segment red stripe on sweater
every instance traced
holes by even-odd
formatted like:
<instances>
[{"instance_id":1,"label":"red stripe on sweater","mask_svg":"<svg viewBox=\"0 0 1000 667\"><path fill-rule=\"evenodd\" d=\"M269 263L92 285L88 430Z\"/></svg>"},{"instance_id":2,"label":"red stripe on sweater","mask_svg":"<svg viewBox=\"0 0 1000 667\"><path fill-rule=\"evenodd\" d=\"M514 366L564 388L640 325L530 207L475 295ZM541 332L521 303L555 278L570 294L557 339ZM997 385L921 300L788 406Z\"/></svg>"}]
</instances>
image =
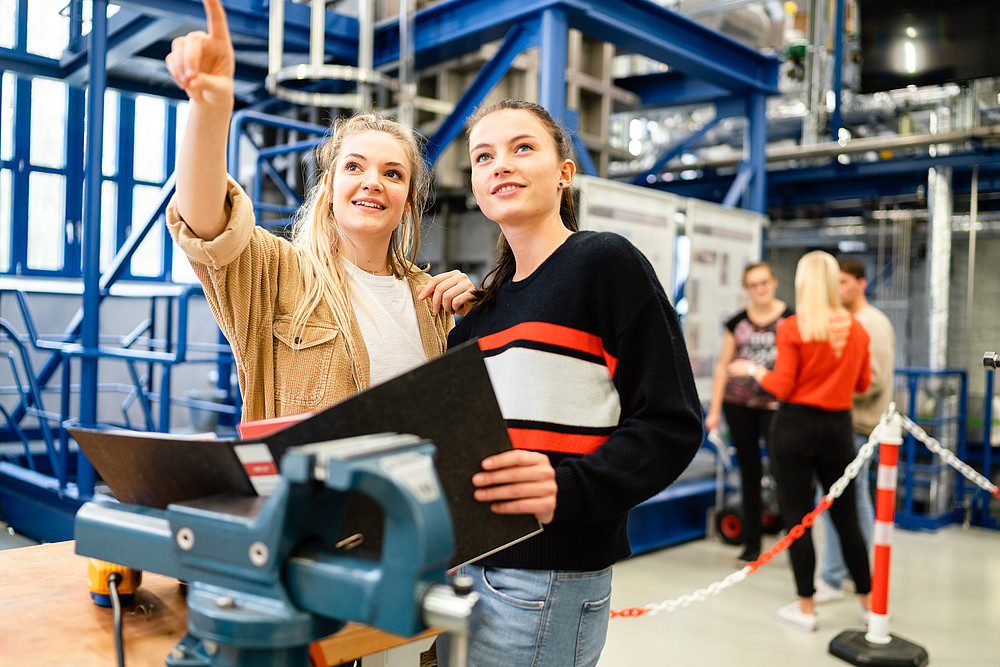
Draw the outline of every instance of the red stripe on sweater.
<instances>
[{"instance_id":1,"label":"red stripe on sweater","mask_svg":"<svg viewBox=\"0 0 1000 667\"><path fill-rule=\"evenodd\" d=\"M596 451L607 439L606 435L567 434L542 430L509 428L508 432L515 449L520 449L577 454L587 454Z\"/></svg>"},{"instance_id":2,"label":"red stripe on sweater","mask_svg":"<svg viewBox=\"0 0 1000 667\"><path fill-rule=\"evenodd\" d=\"M529 340L568 348L604 358L610 374L613 377L618 360L605 350L600 337L566 326L543 322L524 322L499 332L479 338L479 345L482 350L487 351L500 348L516 340Z\"/></svg>"}]
</instances>

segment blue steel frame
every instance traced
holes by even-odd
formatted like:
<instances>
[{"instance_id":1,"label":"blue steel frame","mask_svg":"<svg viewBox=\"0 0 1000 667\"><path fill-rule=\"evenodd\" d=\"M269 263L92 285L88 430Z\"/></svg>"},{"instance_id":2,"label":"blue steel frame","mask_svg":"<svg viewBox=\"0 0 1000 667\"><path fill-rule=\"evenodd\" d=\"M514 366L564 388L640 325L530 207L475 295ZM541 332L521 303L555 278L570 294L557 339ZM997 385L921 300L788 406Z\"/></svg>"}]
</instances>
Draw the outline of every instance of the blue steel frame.
<instances>
[{"instance_id":1,"label":"blue steel frame","mask_svg":"<svg viewBox=\"0 0 1000 667\"><path fill-rule=\"evenodd\" d=\"M539 102L571 129L576 128L576 115L566 108L564 77L568 31L571 27L597 39L627 46L630 51L667 63L686 79L699 80L740 101L750 122L747 164L731 199L742 199L746 207L762 212L764 204L764 98L777 91L778 61L644 0L622 0L612 3L595 0L448 0L419 11L416 16L416 65L420 68L465 52L486 41L506 36L499 53L482 71L431 140L432 160L461 132L462 122L509 68L515 56L531 46L540 48ZM80 358L80 425L95 426L99 358L116 354L164 363L161 408L168 402L170 363L184 356L180 353L129 350L112 353L98 341L100 303L120 276L139 242L154 227L172 190L172 178L165 183L159 208L144 225L137 226L103 277L99 268L103 139L104 93L108 86L151 93L132 82L108 80L107 67L146 49L154 49L181 23L204 24L201 0L118 0L122 8L110 21L106 18L107 0L93 0L92 30L84 41L76 28L70 40L72 50L58 61L28 54L23 47L0 50L0 70L11 70L28 77L45 76L69 82L75 142L69 150L75 171L67 180L81 182L73 200L87 203L81 211L83 304L65 334L78 342L54 352L35 377L43 387L61 366L65 384L69 381L68 357ZM225 0L231 33L267 43L266 0ZM326 50L330 62L356 63L358 21L330 13L327 21ZM0 487L35 488L39 504L52 504L53 490L61 503L74 497L72 486L61 479L25 481L24 476L0 473ZM285 50L307 52L309 35L308 6L286 2ZM376 28L376 65L390 69L399 52L398 26L391 21ZM93 492L93 470L82 462L77 471L76 499L83 499ZM576 146L584 173L595 173L589 157L576 135ZM26 0L18 0L18 35L26 33ZM255 104L263 98L258 90L237 100L243 104ZM237 75L260 78L260 71L243 67ZM80 0L70 0L70 15L80 17ZM13 220L28 220L26 209L16 208ZM19 129L29 127L29 119L20 114L16 120ZM86 81L88 95L72 88ZM5 512L17 502L7 499ZM57 516L52 526L66 525ZM87 122L84 126L82 109L85 103ZM15 234L27 233L17 225Z\"/></svg>"},{"instance_id":2,"label":"blue steel frame","mask_svg":"<svg viewBox=\"0 0 1000 667\"><path fill-rule=\"evenodd\" d=\"M995 370L988 367L985 371L985 389L984 394L981 472L987 480L993 481L993 450L992 442L993 404L995 377ZM971 515L970 519L972 524L994 529L1000 529L1000 524L991 511L992 495L983 489L976 487L973 491L971 502Z\"/></svg>"},{"instance_id":3,"label":"blue steel frame","mask_svg":"<svg viewBox=\"0 0 1000 667\"><path fill-rule=\"evenodd\" d=\"M574 28L593 38L626 46L629 51L669 64L677 70L668 76L675 89L695 90L720 106L723 115L738 113L747 117L748 133L742 179L737 179L725 201L759 212L764 212L766 127L765 108L766 95L777 93L778 60L748 48L697 23L642 0L624 0L614 3L578 0L455 0L432 6L416 14L417 66L432 64L466 50L468 44L503 38L501 48L490 62L485 65L429 142L431 163L457 137L466 118L507 71L516 54L534 46L540 47L539 102L558 120L571 129L576 129L576 121L566 108L564 78L568 29ZM390 24L376 32L376 64L387 65L398 57L398 28ZM658 76L632 78L644 106L684 103L688 100L662 100L654 82L662 77ZM597 173L587 158L580 162L584 173ZM581 145L576 145L578 157L586 154Z\"/></svg>"},{"instance_id":4,"label":"blue steel frame","mask_svg":"<svg viewBox=\"0 0 1000 667\"><path fill-rule=\"evenodd\" d=\"M940 369L897 367L895 373L897 377L902 376L905 381L908 399L904 414L920 426L946 427L954 425L957 430L955 455L965 462L967 451L968 382L966 370L954 368ZM948 471L956 477L955 491L951 499L952 506L939 514L918 511L915 505L915 488L924 482L917 479L920 474L934 474L948 467L946 463L928 464L917 462L917 456L928 451L911 433L905 432L899 464L900 481L902 485L901 506L895 513L895 523L903 528L925 530L935 530L945 525L962 521L965 490L965 478L955 470ZM920 417L917 403L920 384L933 377L958 379L960 388L958 414L944 417Z\"/></svg>"}]
</instances>

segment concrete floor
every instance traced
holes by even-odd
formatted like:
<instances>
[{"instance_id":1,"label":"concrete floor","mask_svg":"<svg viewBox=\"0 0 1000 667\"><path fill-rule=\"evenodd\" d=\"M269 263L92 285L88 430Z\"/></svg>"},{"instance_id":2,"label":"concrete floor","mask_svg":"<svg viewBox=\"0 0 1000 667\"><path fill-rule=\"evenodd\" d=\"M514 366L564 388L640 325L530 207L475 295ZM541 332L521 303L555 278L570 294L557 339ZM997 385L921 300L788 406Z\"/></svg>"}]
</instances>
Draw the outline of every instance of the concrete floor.
<instances>
[{"instance_id":1,"label":"concrete floor","mask_svg":"<svg viewBox=\"0 0 1000 667\"><path fill-rule=\"evenodd\" d=\"M633 618L613 618L599 667L632 667L652 664L716 667L842 666L850 663L828 653L830 641L844 630L861 629L860 607L854 595L818 606L818 632L804 632L775 619L776 610L794 599L794 584L786 552L743 581L707 599L673 611ZM934 532L894 531L889 594L890 633L923 647L929 655L929 664L947 667L1000 666L1000 531L951 525ZM709 538L635 557L615 566L612 605L615 610L674 599L703 588L738 569L733 559L740 549ZM822 539L821 527L812 532L818 550Z\"/></svg>"}]
</instances>

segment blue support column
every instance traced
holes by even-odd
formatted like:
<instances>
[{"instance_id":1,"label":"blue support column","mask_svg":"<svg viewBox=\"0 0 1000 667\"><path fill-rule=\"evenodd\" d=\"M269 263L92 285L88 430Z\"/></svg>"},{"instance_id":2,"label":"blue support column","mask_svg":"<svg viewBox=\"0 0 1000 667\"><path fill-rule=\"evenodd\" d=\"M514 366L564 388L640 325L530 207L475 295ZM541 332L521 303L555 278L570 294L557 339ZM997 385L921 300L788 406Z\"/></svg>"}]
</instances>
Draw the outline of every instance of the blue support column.
<instances>
[{"instance_id":1,"label":"blue support column","mask_svg":"<svg viewBox=\"0 0 1000 667\"><path fill-rule=\"evenodd\" d=\"M106 79L107 0L94 0L90 45L90 75L88 104L86 191L87 195L83 229L83 311L81 336L84 352L81 358L80 420L82 426L93 427L97 422L98 360L96 356L100 323L99 311L100 303L100 241L104 106ZM85 459L81 451L78 478L79 486L93 488L93 468L82 463Z\"/></svg>"},{"instance_id":2,"label":"blue support column","mask_svg":"<svg viewBox=\"0 0 1000 667\"><path fill-rule=\"evenodd\" d=\"M17 77L14 83L14 130L12 159L13 167L11 177L12 221L30 220L28 206L28 189L30 154L31 107L30 103L31 91L31 81L25 78ZM11 228L11 266L14 274L23 273L27 267L27 248L28 230L27 225L14 224Z\"/></svg>"},{"instance_id":3,"label":"blue support column","mask_svg":"<svg viewBox=\"0 0 1000 667\"><path fill-rule=\"evenodd\" d=\"M766 114L766 95L762 93L749 93L747 99L747 133L746 142L749 149L747 159L752 175L744 200L743 208L761 213L765 213L766 201L766 145L767 137Z\"/></svg>"},{"instance_id":4,"label":"blue support column","mask_svg":"<svg viewBox=\"0 0 1000 667\"><path fill-rule=\"evenodd\" d=\"M565 127L568 127L566 112L566 85L565 76L567 65L568 33L569 27L566 11L559 9L549 8L542 12L540 31L540 39L538 97L539 102L552 116Z\"/></svg>"}]
</instances>

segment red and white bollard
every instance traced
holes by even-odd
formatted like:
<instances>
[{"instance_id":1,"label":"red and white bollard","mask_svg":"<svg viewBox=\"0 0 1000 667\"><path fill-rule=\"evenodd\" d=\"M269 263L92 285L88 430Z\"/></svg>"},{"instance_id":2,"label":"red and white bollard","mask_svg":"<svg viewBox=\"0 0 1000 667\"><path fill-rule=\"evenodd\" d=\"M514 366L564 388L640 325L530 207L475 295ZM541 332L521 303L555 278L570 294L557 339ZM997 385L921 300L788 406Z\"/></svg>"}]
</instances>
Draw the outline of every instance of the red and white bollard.
<instances>
[{"instance_id":1,"label":"red and white bollard","mask_svg":"<svg viewBox=\"0 0 1000 667\"><path fill-rule=\"evenodd\" d=\"M879 644L890 644L888 613L889 580L898 472L899 451L903 441L901 422L897 414L881 430L877 479L876 504L873 540L873 559L871 605L868 628L865 638L868 642Z\"/></svg>"},{"instance_id":2,"label":"red and white bollard","mask_svg":"<svg viewBox=\"0 0 1000 667\"><path fill-rule=\"evenodd\" d=\"M923 667L929 663L928 654L921 646L889 633L888 609L890 562L897 485L899 452L902 442L902 421L891 405L892 418L879 426L880 445L877 478L876 511L873 540L873 558L871 606L867 631L843 631L831 641L828 652L855 665Z\"/></svg>"}]
</instances>

